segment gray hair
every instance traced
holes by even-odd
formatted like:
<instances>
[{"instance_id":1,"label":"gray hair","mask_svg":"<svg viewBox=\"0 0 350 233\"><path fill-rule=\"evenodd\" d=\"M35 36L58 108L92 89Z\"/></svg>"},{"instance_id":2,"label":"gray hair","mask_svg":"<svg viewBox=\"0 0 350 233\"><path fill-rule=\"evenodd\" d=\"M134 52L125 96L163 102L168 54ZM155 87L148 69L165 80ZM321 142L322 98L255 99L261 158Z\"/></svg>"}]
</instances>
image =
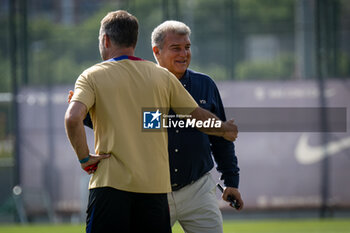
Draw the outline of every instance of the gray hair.
<instances>
[{"instance_id":1,"label":"gray hair","mask_svg":"<svg viewBox=\"0 0 350 233\"><path fill-rule=\"evenodd\" d=\"M186 35L190 36L191 32L190 28L185 24L181 22L173 20L168 20L159 25L153 30L151 38L152 42L152 47L156 46L161 49L162 49L164 43L164 39L167 33L170 32L181 35Z\"/></svg>"}]
</instances>

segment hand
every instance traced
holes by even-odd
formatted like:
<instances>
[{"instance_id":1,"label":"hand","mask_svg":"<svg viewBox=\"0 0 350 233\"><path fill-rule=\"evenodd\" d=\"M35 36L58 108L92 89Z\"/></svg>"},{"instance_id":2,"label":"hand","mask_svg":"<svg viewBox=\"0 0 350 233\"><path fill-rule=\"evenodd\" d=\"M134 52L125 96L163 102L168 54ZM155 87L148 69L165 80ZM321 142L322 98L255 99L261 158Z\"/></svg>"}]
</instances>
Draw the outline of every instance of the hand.
<instances>
[{"instance_id":1,"label":"hand","mask_svg":"<svg viewBox=\"0 0 350 233\"><path fill-rule=\"evenodd\" d=\"M71 100L74 94L74 93L71 89L69 92L68 98L68 102L69 104Z\"/></svg>"},{"instance_id":2,"label":"hand","mask_svg":"<svg viewBox=\"0 0 350 233\"><path fill-rule=\"evenodd\" d=\"M224 201L231 202L228 199L229 196L239 204L239 208L237 208L238 211L242 210L244 205L244 203L241 197L241 195L238 189L236 188L230 187L226 187L224 190L222 197ZM230 206L234 208L236 208L233 206L230 202Z\"/></svg>"},{"instance_id":3,"label":"hand","mask_svg":"<svg viewBox=\"0 0 350 233\"><path fill-rule=\"evenodd\" d=\"M222 137L229 141L235 141L238 136L238 129L237 125L234 124L234 120L232 119L223 123L224 129L224 133Z\"/></svg>"},{"instance_id":4,"label":"hand","mask_svg":"<svg viewBox=\"0 0 350 233\"><path fill-rule=\"evenodd\" d=\"M87 172L89 174L91 174L95 172L97 168L97 166L100 161L100 160L108 158L112 155L108 154L101 154L97 155L93 154L90 154L90 156L89 160L85 163L81 164L81 168Z\"/></svg>"}]
</instances>

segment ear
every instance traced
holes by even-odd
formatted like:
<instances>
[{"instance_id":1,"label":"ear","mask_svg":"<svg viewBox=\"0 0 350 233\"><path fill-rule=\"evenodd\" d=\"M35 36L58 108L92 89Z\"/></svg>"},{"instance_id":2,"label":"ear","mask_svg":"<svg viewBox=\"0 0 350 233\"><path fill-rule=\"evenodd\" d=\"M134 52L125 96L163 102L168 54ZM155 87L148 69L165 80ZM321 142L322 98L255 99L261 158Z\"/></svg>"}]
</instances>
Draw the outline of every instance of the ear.
<instances>
[{"instance_id":1,"label":"ear","mask_svg":"<svg viewBox=\"0 0 350 233\"><path fill-rule=\"evenodd\" d=\"M111 46L111 42L110 39L107 34L104 34L103 36L103 40L104 46L105 48L109 48Z\"/></svg>"},{"instance_id":2,"label":"ear","mask_svg":"<svg viewBox=\"0 0 350 233\"><path fill-rule=\"evenodd\" d=\"M155 56L158 56L160 52L160 49L156 46L155 45L152 49Z\"/></svg>"},{"instance_id":3,"label":"ear","mask_svg":"<svg viewBox=\"0 0 350 233\"><path fill-rule=\"evenodd\" d=\"M157 46L155 46L152 48L154 57L158 64L159 64L159 60L160 50Z\"/></svg>"}]
</instances>

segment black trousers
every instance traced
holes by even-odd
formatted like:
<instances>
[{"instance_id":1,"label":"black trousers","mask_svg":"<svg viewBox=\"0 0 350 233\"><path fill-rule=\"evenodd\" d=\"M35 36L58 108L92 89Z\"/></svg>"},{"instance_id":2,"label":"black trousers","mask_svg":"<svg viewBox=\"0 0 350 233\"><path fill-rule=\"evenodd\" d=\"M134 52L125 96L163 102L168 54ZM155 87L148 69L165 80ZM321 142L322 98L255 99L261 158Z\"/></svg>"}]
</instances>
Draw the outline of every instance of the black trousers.
<instances>
[{"instance_id":1,"label":"black trousers","mask_svg":"<svg viewBox=\"0 0 350 233\"><path fill-rule=\"evenodd\" d=\"M86 233L171 233L169 208L167 198L167 194L153 194L135 193L123 191L108 187L99 188L91 189L89 195L89 202L87 212L86 229Z\"/></svg>"}]
</instances>

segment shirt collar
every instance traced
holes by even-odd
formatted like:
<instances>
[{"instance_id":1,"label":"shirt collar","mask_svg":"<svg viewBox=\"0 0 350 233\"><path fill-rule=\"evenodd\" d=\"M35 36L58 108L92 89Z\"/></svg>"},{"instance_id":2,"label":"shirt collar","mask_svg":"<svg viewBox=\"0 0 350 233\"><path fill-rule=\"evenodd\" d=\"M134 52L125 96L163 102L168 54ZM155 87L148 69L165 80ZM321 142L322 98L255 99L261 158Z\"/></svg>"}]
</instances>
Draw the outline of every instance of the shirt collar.
<instances>
[{"instance_id":1,"label":"shirt collar","mask_svg":"<svg viewBox=\"0 0 350 233\"><path fill-rule=\"evenodd\" d=\"M123 55L118 57L112 58L111 59L104 61L107 62L114 61L118 61L126 59L133 60L144 60L142 59L137 57L125 55Z\"/></svg>"},{"instance_id":2,"label":"shirt collar","mask_svg":"<svg viewBox=\"0 0 350 233\"><path fill-rule=\"evenodd\" d=\"M182 84L184 84L188 83L189 79L189 72L187 68L183 76L179 79Z\"/></svg>"}]
</instances>

